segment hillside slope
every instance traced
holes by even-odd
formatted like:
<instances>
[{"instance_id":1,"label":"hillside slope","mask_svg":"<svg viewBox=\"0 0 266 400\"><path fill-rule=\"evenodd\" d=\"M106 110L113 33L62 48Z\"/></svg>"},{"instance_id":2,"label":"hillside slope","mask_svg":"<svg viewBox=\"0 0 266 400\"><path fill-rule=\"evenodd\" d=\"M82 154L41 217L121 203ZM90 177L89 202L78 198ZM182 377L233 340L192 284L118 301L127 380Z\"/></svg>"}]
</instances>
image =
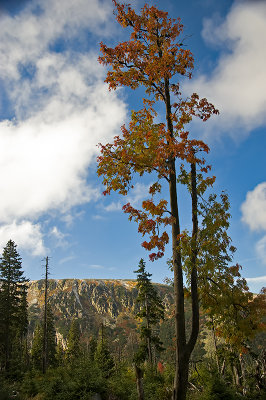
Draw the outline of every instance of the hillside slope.
<instances>
[{"instance_id":1,"label":"hillside slope","mask_svg":"<svg viewBox=\"0 0 266 400\"><path fill-rule=\"evenodd\" d=\"M73 318L78 318L82 332L87 337L96 334L101 323L114 328L121 325L126 325L125 321L134 326L134 315L136 311L136 307L135 302L137 294L136 281L130 280L115 280L67 279L59 280L49 279L48 284L48 297L55 319L55 326L58 333L64 337L66 337L70 324ZM29 312L30 330L33 331L36 321L41 318L44 302L45 280L39 280L29 282L28 289L28 298ZM171 313L173 302L173 288L167 285L159 284L155 285L164 304L167 314Z\"/></svg>"}]
</instances>

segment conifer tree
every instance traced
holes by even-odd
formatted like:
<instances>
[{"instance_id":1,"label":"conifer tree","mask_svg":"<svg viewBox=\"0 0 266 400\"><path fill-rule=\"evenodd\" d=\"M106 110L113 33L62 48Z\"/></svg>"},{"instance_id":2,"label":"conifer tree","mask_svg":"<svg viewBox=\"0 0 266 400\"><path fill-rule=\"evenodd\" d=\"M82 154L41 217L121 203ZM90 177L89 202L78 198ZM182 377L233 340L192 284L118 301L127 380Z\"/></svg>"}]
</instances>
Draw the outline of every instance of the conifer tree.
<instances>
[{"instance_id":1,"label":"conifer tree","mask_svg":"<svg viewBox=\"0 0 266 400\"><path fill-rule=\"evenodd\" d=\"M38 322L35 327L34 332L31 351L31 358L33 367L37 369L41 369L42 361L42 352L43 334L43 330L41 326L40 322Z\"/></svg>"},{"instance_id":2,"label":"conifer tree","mask_svg":"<svg viewBox=\"0 0 266 400\"><path fill-rule=\"evenodd\" d=\"M114 361L112 356L110 353L108 346L107 341L104 335L104 329L103 324L102 324L97 346L94 358L100 370L101 370L104 377L107 378L110 376L114 367Z\"/></svg>"},{"instance_id":3,"label":"conifer tree","mask_svg":"<svg viewBox=\"0 0 266 400\"><path fill-rule=\"evenodd\" d=\"M56 332L54 322L54 317L50 304L48 304L47 309L47 366L55 366L56 362L56 343L57 345Z\"/></svg>"},{"instance_id":4,"label":"conifer tree","mask_svg":"<svg viewBox=\"0 0 266 400\"><path fill-rule=\"evenodd\" d=\"M15 241L9 240L3 251L0 263L0 279L1 281L0 292L0 359L1 367L8 371L10 367L10 363L12 356L12 351L18 341L18 336L21 344L24 335L26 334L28 322L27 317L27 287L26 282L28 281L23 275L24 273L21 268L22 264L21 258L17 251Z\"/></svg>"},{"instance_id":5,"label":"conifer tree","mask_svg":"<svg viewBox=\"0 0 266 400\"><path fill-rule=\"evenodd\" d=\"M50 306L48 303L47 310L47 354L46 365L47 367L51 366L55 366L56 362L56 333L54 325L54 319L52 311ZM42 370L43 356L43 345L44 325L42 320L42 323L37 323L34 331L34 335L32 345L31 354L33 366L38 369Z\"/></svg>"},{"instance_id":6,"label":"conifer tree","mask_svg":"<svg viewBox=\"0 0 266 400\"><path fill-rule=\"evenodd\" d=\"M89 357L91 361L94 361L95 357L95 355L97 347L97 341L95 337L93 335L90 339L89 344Z\"/></svg>"},{"instance_id":7,"label":"conifer tree","mask_svg":"<svg viewBox=\"0 0 266 400\"><path fill-rule=\"evenodd\" d=\"M73 319L70 328L67 339L67 345L66 356L69 361L73 361L79 358L81 354L80 339L80 331L79 324L77 320Z\"/></svg>"},{"instance_id":8,"label":"conifer tree","mask_svg":"<svg viewBox=\"0 0 266 400\"><path fill-rule=\"evenodd\" d=\"M162 351L162 344L158 335L154 331L154 327L159 321L159 320L164 318L164 306L156 290L152 284L150 278L153 274L148 273L145 268L145 263L142 258L139 263L138 270L134 271L137 275L137 281L138 295L136 301L140 308L140 309L136 316L143 321L140 330L140 336L142 340L138 354L136 356L140 361L144 361L146 358L151 363L153 362L152 345L158 351Z\"/></svg>"},{"instance_id":9,"label":"conifer tree","mask_svg":"<svg viewBox=\"0 0 266 400\"><path fill-rule=\"evenodd\" d=\"M64 347L61 339L57 341L56 352L55 358L56 362L56 365L59 366L63 365L65 360L65 354Z\"/></svg>"}]
</instances>

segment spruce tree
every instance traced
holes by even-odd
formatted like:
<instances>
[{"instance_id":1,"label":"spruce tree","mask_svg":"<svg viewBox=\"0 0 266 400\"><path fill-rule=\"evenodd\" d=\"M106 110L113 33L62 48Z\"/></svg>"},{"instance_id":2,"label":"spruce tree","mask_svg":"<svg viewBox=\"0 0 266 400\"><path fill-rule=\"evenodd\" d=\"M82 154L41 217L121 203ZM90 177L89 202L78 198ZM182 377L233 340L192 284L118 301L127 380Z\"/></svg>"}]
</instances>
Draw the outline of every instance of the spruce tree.
<instances>
[{"instance_id":1,"label":"spruce tree","mask_svg":"<svg viewBox=\"0 0 266 400\"><path fill-rule=\"evenodd\" d=\"M31 355L31 359L33 367L40 370L42 366L42 350L43 344L42 346L43 340L43 329L40 323L41 322L37 322L36 326L35 326L33 338L32 342Z\"/></svg>"},{"instance_id":2,"label":"spruce tree","mask_svg":"<svg viewBox=\"0 0 266 400\"><path fill-rule=\"evenodd\" d=\"M47 348L46 367L52 366L56 366L56 333L54 325L54 317L50 306L48 303L47 310ZM42 320L42 323L37 322L34 332L31 353L32 362L33 366L37 369L42 369L43 359L43 344L44 328L44 324Z\"/></svg>"},{"instance_id":3,"label":"spruce tree","mask_svg":"<svg viewBox=\"0 0 266 400\"><path fill-rule=\"evenodd\" d=\"M162 351L162 344L158 335L153 328L160 320L164 318L164 306L156 290L152 284L150 278L152 275L146 271L144 259L141 259L138 266L138 270L134 271L137 275L137 283L138 295L136 299L136 302L139 307L139 311L136 315L142 322L140 329L140 333L141 341L139 350L135 357L137 361L143 361L147 359L150 363L154 362L152 348L153 346L158 351Z\"/></svg>"},{"instance_id":4,"label":"spruce tree","mask_svg":"<svg viewBox=\"0 0 266 400\"><path fill-rule=\"evenodd\" d=\"M54 322L54 317L50 304L48 304L47 309L47 366L55 366L56 362L56 348L57 344L56 333Z\"/></svg>"},{"instance_id":5,"label":"spruce tree","mask_svg":"<svg viewBox=\"0 0 266 400\"><path fill-rule=\"evenodd\" d=\"M80 337L80 330L78 321L73 319L70 328L67 339L67 345L66 356L69 361L73 361L78 359L79 358L81 354Z\"/></svg>"},{"instance_id":6,"label":"spruce tree","mask_svg":"<svg viewBox=\"0 0 266 400\"><path fill-rule=\"evenodd\" d=\"M27 280L23 275L21 258L17 251L15 241L9 240L3 251L0 261L0 333L0 359L1 367L7 371L10 369L10 362L12 358L12 351L18 342L22 345L23 338L26 335L28 322L27 315Z\"/></svg>"},{"instance_id":7,"label":"spruce tree","mask_svg":"<svg viewBox=\"0 0 266 400\"><path fill-rule=\"evenodd\" d=\"M112 356L109 350L108 345L106 339L104 335L104 328L102 323L97 347L96 349L94 358L97 365L101 371L104 378L107 378L112 374L114 366L114 361Z\"/></svg>"}]
</instances>

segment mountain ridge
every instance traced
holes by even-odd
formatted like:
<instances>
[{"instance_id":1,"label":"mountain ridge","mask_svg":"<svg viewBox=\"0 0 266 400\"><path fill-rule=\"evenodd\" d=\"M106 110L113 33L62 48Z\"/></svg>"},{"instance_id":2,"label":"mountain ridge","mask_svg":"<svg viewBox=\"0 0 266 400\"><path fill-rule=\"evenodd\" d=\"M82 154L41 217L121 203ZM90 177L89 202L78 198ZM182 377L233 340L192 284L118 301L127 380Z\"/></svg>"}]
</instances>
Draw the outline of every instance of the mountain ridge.
<instances>
[{"instance_id":1,"label":"mountain ridge","mask_svg":"<svg viewBox=\"0 0 266 400\"><path fill-rule=\"evenodd\" d=\"M136 299L138 293L136 280L122 279L48 279L48 301L51 307L54 317L56 332L61 337L66 338L72 319L77 319L80 325L81 331L87 338L97 334L100 326L103 323L114 328L126 325L130 325L134 331L136 327L135 315L137 310ZM30 329L33 333L36 323L41 319L44 303L45 280L33 280L28 282L28 304ZM173 302L173 288L165 284L155 283L154 284L163 302L167 315L171 314Z\"/></svg>"}]
</instances>

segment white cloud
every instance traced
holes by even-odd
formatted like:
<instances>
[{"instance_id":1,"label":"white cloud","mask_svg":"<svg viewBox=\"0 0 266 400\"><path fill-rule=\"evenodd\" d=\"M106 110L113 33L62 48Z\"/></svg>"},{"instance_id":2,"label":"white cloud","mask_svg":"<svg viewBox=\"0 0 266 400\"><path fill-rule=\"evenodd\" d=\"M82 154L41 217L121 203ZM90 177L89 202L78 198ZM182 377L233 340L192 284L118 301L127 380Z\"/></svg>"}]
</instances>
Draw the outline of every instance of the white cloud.
<instances>
[{"instance_id":1,"label":"white cloud","mask_svg":"<svg viewBox=\"0 0 266 400\"><path fill-rule=\"evenodd\" d=\"M151 183L148 184L136 183L130 193L127 197L127 202L129 202L132 204L130 205L136 206L141 201L148 197L152 197L149 194L149 190Z\"/></svg>"},{"instance_id":2,"label":"white cloud","mask_svg":"<svg viewBox=\"0 0 266 400\"><path fill-rule=\"evenodd\" d=\"M261 260L265 265L266 263L266 235L263 237L257 242L256 247L256 251Z\"/></svg>"},{"instance_id":3,"label":"white cloud","mask_svg":"<svg viewBox=\"0 0 266 400\"><path fill-rule=\"evenodd\" d=\"M251 230L255 231L256 230L266 230L266 181L256 186L254 190L247 193L245 202L241 205L242 215L242 220L249 226Z\"/></svg>"},{"instance_id":4,"label":"white cloud","mask_svg":"<svg viewBox=\"0 0 266 400\"><path fill-rule=\"evenodd\" d=\"M96 264L92 264L88 266L90 269L94 269L99 270L99 269L103 269L105 268L101 265Z\"/></svg>"},{"instance_id":5,"label":"white cloud","mask_svg":"<svg viewBox=\"0 0 266 400\"><path fill-rule=\"evenodd\" d=\"M241 206L242 216L242 221L246 223L252 231L262 231L266 232L266 182L263 182L255 187L253 191L249 191L244 202ZM256 243L255 249L258 256L262 263L266 264L266 234Z\"/></svg>"},{"instance_id":6,"label":"white cloud","mask_svg":"<svg viewBox=\"0 0 266 400\"><path fill-rule=\"evenodd\" d=\"M10 239L14 241L18 245L18 250L21 249L25 250L29 252L35 256L42 256L46 254L47 250L44 245L42 232L40 224L33 224L32 222L24 220L18 223L15 221L10 224L0 226L0 247L3 248Z\"/></svg>"},{"instance_id":7,"label":"white cloud","mask_svg":"<svg viewBox=\"0 0 266 400\"><path fill-rule=\"evenodd\" d=\"M63 258L59 260L58 264L61 265L69 262L70 261L74 260L76 257L74 255L70 255L68 256Z\"/></svg>"},{"instance_id":8,"label":"white cloud","mask_svg":"<svg viewBox=\"0 0 266 400\"><path fill-rule=\"evenodd\" d=\"M0 185L1 189L0 206L0 221L3 225L1 229L5 230L5 226L17 227L15 221L38 221L39 217L48 212L54 211L73 216L71 212L71 207L98 199L100 190L89 180L88 167L93 164L98 153L97 144L111 139L117 132L125 117L126 111L124 103L117 98L117 93L109 93L104 81L104 69L98 64L97 57L98 49L89 51L83 56L75 42L84 47L90 35L104 35L113 30L109 17L111 13L112 5L110 1L86 0L66 1L56 0L34 0L27 3L24 9L16 16L6 14L0 15L0 78L2 113L6 112L7 102L9 106L7 114L13 111L13 118L0 121ZM61 52L52 51L57 42Z\"/></svg>"},{"instance_id":9,"label":"white cloud","mask_svg":"<svg viewBox=\"0 0 266 400\"><path fill-rule=\"evenodd\" d=\"M244 278L248 281L246 282L251 282L263 284L266 284L266 275L264 276L262 276L250 278Z\"/></svg>"},{"instance_id":10,"label":"white cloud","mask_svg":"<svg viewBox=\"0 0 266 400\"><path fill-rule=\"evenodd\" d=\"M220 116L213 118L208 124L207 133L213 132L214 125L221 131L234 135L246 135L250 130L265 124L266 120L266 79L266 49L265 45L266 29L266 2L236 2L221 25L215 16L212 20L204 20L203 36L206 41L224 50L221 54L216 67L210 75L201 75L189 82L186 86L186 92L197 91L201 97L206 97L209 101L213 102L220 112Z\"/></svg>"},{"instance_id":11,"label":"white cloud","mask_svg":"<svg viewBox=\"0 0 266 400\"><path fill-rule=\"evenodd\" d=\"M3 194L0 199L0 221L6 221L12 218L37 216L49 210L58 209L65 212L73 206L97 199L99 195L99 190L86 183L87 168L94 160L97 153L96 144L101 140L105 140L107 132L113 134L120 124L120 115L121 109L115 101L105 99L103 94L94 97L97 103L94 108L89 108L68 114L60 121L41 121L43 115L39 115L26 121L17 124L7 121L0 122L0 156L1 160L0 171L0 180L1 190ZM98 105L105 103L98 112ZM109 120L109 115L113 110L113 116ZM109 106L109 110L103 110Z\"/></svg>"},{"instance_id":12,"label":"white cloud","mask_svg":"<svg viewBox=\"0 0 266 400\"><path fill-rule=\"evenodd\" d=\"M49 233L49 236L53 238L56 242L55 246L58 247L65 247L68 245L67 238L68 235L60 231L57 226L53 226L53 229L52 227Z\"/></svg>"},{"instance_id":13,"label":"white cloud","mask_svg":"<svg viewBox=\"0 0 266 400\"><path fill-rule=\"evenodd\" d=\"M104 207L104 210L108 212L121 211L123 206L122 202L118 201L119 202L112 202L108 205Z\"/></svg>"},{"instance_id":14,"label":"white cloud","mask_svg":"<svg viewBox=\"0 0 266 400\"><path fill-rule=\"evenodd\" d=\"M124 204L129 203L134 207L138 207L142 201L148 197L149 190L150 184L144 184L137 182L134 186L134 188L130 190L129 194L123 199L123 201L112 202L108 205L104 207L104 210L108 212L121 211Z\"/></svg>"},{"instance_id":15,"label":"white cloud","mask_svg":"<svg viewBox=\"0 0 266 400\"><path fill-rule=\"evenodd\" d=\"M255 277L245 278L248 284L250 291L254 293L258 293L260 292L262 288L266 286L266 276L257 276L259 277Z\"/></svg>"}]
</instances>

